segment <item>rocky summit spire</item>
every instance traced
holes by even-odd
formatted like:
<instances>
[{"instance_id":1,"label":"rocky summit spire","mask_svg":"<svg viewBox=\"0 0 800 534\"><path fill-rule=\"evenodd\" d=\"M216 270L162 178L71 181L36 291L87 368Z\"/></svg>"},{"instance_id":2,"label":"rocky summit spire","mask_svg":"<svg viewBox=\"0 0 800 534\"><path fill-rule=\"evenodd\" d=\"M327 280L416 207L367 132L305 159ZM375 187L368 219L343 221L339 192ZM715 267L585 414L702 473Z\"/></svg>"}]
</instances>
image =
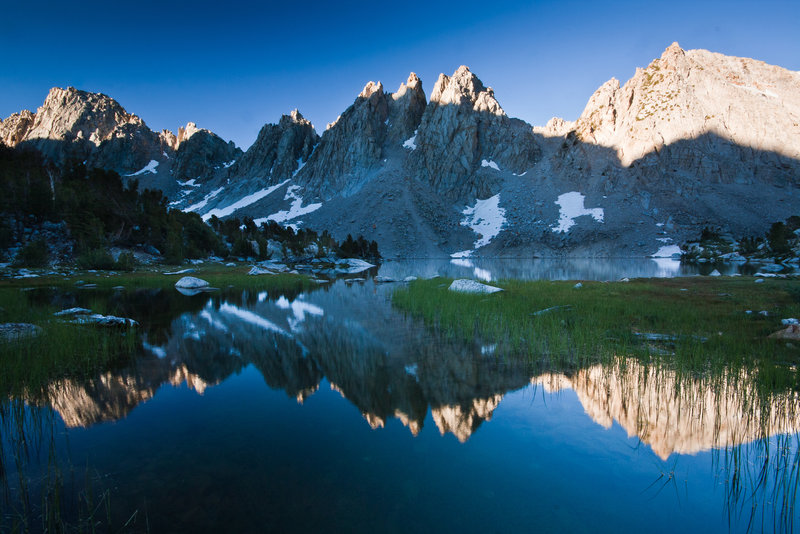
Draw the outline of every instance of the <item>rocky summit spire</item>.
<instances>
[{"instance_id":1,"label":"rocky summit spire","mask_svg":"<svg viewBox=\"0 0 800 534\"><path fill-rule=\"evenodd\" d=\"M415 73L411 72L406 82L401 84L396 92L392 94L389 103L388 133L386 144L392 147L399 147L405 141L413 136L419 125L427 104L421 81Z\"/></svg>"},{"instance_id":2,"label":"rocky summit spire","mask_svg":"<svg viewBox=\"0 0 800 534\"><path fill-rule=\"evenodd\" d=\"M259 185L264 183L275 184L293 176L300 167L307 161L319 139L313 125L296 109L281 117L278 124L267 124L261 129L255 142L230 170L230 175L246 179L255 179Z\"/></svg>"},{"instance_id":3,"label":"rocky summit spire","mask_svg":"<svg viewBox=\"0 0 800 534\"><path fill-rule=\"evenodd\" d=\"M450 198L485 198L490 195L499 179L499 174L494 168L520 173L534 164L538 151L533 140L532 128L521 121L510 121L498 103L491 88L487 88L466 66L460 66L452 76L440 75L433 90L430 103L424 112L414 144L421 148L410 155L410 168L437 191Z\"/></svg>"},{"instance_id":4,"label":"rocky summit spire","mask_svg":"<svg viewBox=\"0 0 800 534\"><path fill-rule=\"evenodd\" d=\"M229 165L241 157L242 151L231 142L227 142L209 130L198 128L195 123L189 122L185 128L180 128L177 139L178 143L173 171L174 178L183 181L195 179L203 180L214 175L221 165L225 164Z\"/></svg>"},{"instance_id":5,"label":"rocky summit spire","mask_svg":"<svg viewBox=\"0 0 800 534\"><path fill-rule=\"evenodd\" d=\"M383 85L379 80L377 83L370 81L366 85L359 95L359 98L369 99L372 95L377 94L383 94Z\"/></svg>"},{"instance_id":6,"label":"rocky summit spire","mask_svg":"<svg viewBox=\"0 0 800 534\"><path fill-rule=\"evenodd\" d=\"M389 116L389 101L381 83L369 81L355 100L324 133L317 148L307 164L297 176L297 180L305 186L307 190L324 197L328 197L337 194L350 194L363 185L365 176L369 174L379 165L383 158L383 149L387 133L387 120Z\"/></svg>"},{"instance_id":7,"label":"rocky summit spire","mask_svg":"<svg viewBox=\"0 0 800 534\"><path fill-rule=\"evenodd\" d=\"M475 111L492 113L496 115L505 115L505 113L495 98L493 90L484 86L480 79L470 71L467 66L461 65L451 77L441 74L434 87L431 97L431 102L440 105L471 105Z\"/></svg>"}]
</instances>

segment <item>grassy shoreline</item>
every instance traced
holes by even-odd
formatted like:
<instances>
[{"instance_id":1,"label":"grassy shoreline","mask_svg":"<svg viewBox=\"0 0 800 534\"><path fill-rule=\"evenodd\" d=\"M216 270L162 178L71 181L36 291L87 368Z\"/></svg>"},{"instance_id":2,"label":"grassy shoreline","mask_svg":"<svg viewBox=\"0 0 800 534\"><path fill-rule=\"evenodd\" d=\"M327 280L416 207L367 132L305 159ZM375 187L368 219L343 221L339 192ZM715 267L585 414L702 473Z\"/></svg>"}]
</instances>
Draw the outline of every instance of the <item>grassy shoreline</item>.
<instances>
[{"instance_id":1,"label":"grassy shoreline","mask_svg":"<svg viewBox=\"0 0 800 534\"><path fill-rule=\"evenodd\" d=\"M31 278L0 280L0 323L25 323L35 325L41 329L38 336L10 341L0 341L0 395L34 395L55 380L66 378L85 378L115 365L122 365L141 350L139 328L103 328L90 325L70 324L66 318L55 317L54 313L71 306L40 293L52 289L57 293L79 295L90 303L88 307L95 313L117 315L126 313L115 307L107 295L115 288L122 287L125 292L148 289L175 292L174 299L182 300L194 298L177 294L174 285L182 275L168 275L153 270L119 274L99 271L75 273L69 276L42 276ZM291 295L320 287L307 276L285 273L273 275L248 276L249 264L235 267L214 267L199 268L189 274L206 280L216 289L204 294L210 295L234 291L267 291ZM152 310L155 316L165 310Z\"/></svg>"},{"instance_id":2,"label":"grassy shoreline","mask_svg":"<svg viewBox=\"0 0 800 534\"><path fill-rule=\"evenodd\" d=\"M749 277L714 278L689 277L658 279L638 279L627 282L582 282L582 287L576 289L574 281L527 281L507 280L493 284L506 290L492 295L461 294L449 291L450 279L419 280L394 292L392 299L395 306L448 335L469 342L498 344L498 354L523 356L547 366L567 368L602 362L615 355L633 355L640 358L658 358L669 361L678 369L696 373L722 367L758 366L761 372L769 374L774 367L782 370L770 378L795 388L799 385L794 370L800 361L800 344L767 337L781 328L781 318L800 317L800 280L772 279L757 284Z\"/></svg>"}]
</instances>

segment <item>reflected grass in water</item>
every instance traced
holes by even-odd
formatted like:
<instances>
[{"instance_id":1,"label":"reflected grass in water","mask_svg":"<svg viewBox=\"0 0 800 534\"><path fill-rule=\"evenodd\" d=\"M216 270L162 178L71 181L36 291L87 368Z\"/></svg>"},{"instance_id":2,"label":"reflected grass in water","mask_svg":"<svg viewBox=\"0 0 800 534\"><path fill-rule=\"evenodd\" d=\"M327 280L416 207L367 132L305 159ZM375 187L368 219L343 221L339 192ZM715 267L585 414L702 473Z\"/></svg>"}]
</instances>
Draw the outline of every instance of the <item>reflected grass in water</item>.
<instances>
[{"instance_id":1,"label":"reflected grass in water","mask_svg":"<svg viewBox=\"0 0 800 534\"><path fill-rule=\"evenodd\" d=\"M21 400L7 399L0 403L0 487L0 532L20 533L37 532L72 533L117 532L150 532L146 509L141 514L139 509L118 517L122 510L112 510L112 493L103 477L86 466L81 469L59 454L59 435L56 417L52 409L28 406Z\"/></svg>"}]
</instances>

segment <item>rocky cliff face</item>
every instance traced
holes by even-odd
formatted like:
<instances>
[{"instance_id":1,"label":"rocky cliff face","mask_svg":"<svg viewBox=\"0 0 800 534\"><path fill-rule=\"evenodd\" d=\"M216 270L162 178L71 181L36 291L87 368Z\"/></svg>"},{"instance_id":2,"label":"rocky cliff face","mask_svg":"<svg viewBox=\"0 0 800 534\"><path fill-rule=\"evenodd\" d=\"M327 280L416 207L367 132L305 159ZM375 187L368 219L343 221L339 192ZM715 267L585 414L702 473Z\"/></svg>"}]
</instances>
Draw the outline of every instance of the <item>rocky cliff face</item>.
<instances>
[{"instance_id":1,"label":"rocky cliff face","mask_svg":"<svg viewBox=\"0 0 800 534\"><path fill-rule=\"evenodd\" d=\"M309 162L298 175L298 182L304 185L308 191L313 192L326 199L338 195L349 196L358 191L370 177L380 171L389 155L399 153L401 143L414 134L425 107L425 98L420 79L412 72L406 83L401 85L396 94L386 93L381 82L368 82L353 104L327 129Z\"/></svg>"},{"instance_id":2,"label":"rocky cliff face","mask_svg":"<svg viewBox=\"0 0 800 534\"><path fill-rule=\"evenodd\" d=\"M737 236L762 234L772 222L779 221L800 210L800 203L794 200L800 186L800 92L800 74L750 59L729 57L702 50L683 51L675 42L645 69L639 69L622 87L616 79L609 80L594 93L576 122L553 119L544 128L534 128L544 152L543 160L529 174L539 196L575 190L585 196L585 208L604 208L605 218L600 225L578 218L576 228L562 233L557 241L541 227L543 239L538 240L552 249L568 251L590 242L607 244L588 249L605 253L616 241L616 252L625 255L646 255L694 237L703 226L719 227ZM541 210L541 218L554 217ZM506 235L506 246L515 246Z\"/></svg>"},{"instance_id":3,"label":"rocky cliff face","mask_svg":"<svg viewBox=\"0 0 800 534\"><path fill-rule=\"evenodd\" d=\"M492 89L487 87L465 66L461 66L451 77L441 74L434 87L430 104L423 115L415 143L418 148L414 150L409 167L415 171L419 179L427 182L438 192L454 200L492 196L497 175L493 172L500 168L515 173L521 173L536 163L538 151L530 126L522 121L509 119L496 99Z\"/></svg>"},{"instance_id":4,"label":"rocky cliff face","mask_svg":"<svg viewBox=\"0 0 800 534\"><path fill-rule=\"evenodd\" d=\"M218 217L233 216L327 229L340 240L350 233L377 240L384 256L425 257L451 255L529 256L592 255L642 256L673 253L679 243L696 237L705 225L738 236L763 234L770 225L800 211L800 74L747 58L728 57L702 50L685 51L675 44L624 84L612 79L593 93L580 117L575 122L555 118L540 128L506 116L493 91L465 66L438 78L428 103L420 80L413 72L395 93L387 93L381 83L369 82L348 109L319 138L311 124L296 112L262 129L255 144L245 153L192 123L176 135L166 131L156 134L107 96L55 88L37 113L21 112L0 123L0 140L13 146L34 146L58 162L71 156L136 177L144 186L161 188L178 208Z\"/></svg>"},{"instance_id":5,"label":"rocky cliff face","mask_svg":"<svg viewBox=\"0 0 800 534\"><path fill-rule=\"evenodd\" d=\"M68 159L87 160L87 164L110 168L125 173L143 167L149 160L160 157L163 148L160 137L153 133L138 116L127 113L115 100L103 94L84 92L71 87L66 89L53 88L35 114L25 111L11 116L0 124L0 138L9 146L29 146L37 149L54 162L63 163Z\"/></svg>"},{"instance_id":6,"label":"rocky cliff face","mask_svg":"<svg viewBox=\"0 0 800 534\"><path fill-rule=\"evenodd\" d=\"M177 136L170 131L153 132L141 118L128 112L115 100L103 94L83 91L71 87L66 89L53 88L35 114L25 110L0 122L0 140L8 146L36 148L57 165L73 161L85 161L87 165L113 170L124 176L134 176L146 185L162 188L166 193L173 193L175 180L207 179L229 162L241 156L241 150L207 130L197 128L194 122L179 130Z\"/></svg>"},{"instance_id":7,"label":"rocky cliff face","mask_svg":"<svg viewBox=\"0 0 800 534\"><path fill-rule=\"evenodd\" d=\"M176 140L173 169L173 177L180 181L184 181L194 179L198 181L207 180L219 170L230 166L244 153L231 142L226 142L209 130L197 128L195 124L190 122L185 129L181 128Z\"/></svg>"},{"instance_id":8,"label":"rocky cliff face","mask_svg":"<svg viewBox=\"0 0 800 534\"><path fill-rule=\"evenodd\" d=\"M621 88L617 80L611 79L592 96L574 129L582 141L614 149L621 165L628 166L650 154L659 153L666 147L712 135L719 139L719 145L727 144L800 160L800 98L797 93L800 74L752 59L731 57L702 50L684 51L676 42L645 69L638 69L633 77ZM734 173L729 179L743 173Z\"/></svg>"},{"instance_id":9,"label":"rocky cliff face","mask_svg":"<svg viewBox=\"0 0 800 534\"><path fill-rule=\"evenodd\" d=\"M229 172L238 179L265 178L268 184L278 183L293 176L298 169L307 162L319 140L318 136L311 122L304 118L297 109L287 115L283 115L278 124L267 124L261 130L255 142L236 163Z\"/></svg>"}]
</instances>

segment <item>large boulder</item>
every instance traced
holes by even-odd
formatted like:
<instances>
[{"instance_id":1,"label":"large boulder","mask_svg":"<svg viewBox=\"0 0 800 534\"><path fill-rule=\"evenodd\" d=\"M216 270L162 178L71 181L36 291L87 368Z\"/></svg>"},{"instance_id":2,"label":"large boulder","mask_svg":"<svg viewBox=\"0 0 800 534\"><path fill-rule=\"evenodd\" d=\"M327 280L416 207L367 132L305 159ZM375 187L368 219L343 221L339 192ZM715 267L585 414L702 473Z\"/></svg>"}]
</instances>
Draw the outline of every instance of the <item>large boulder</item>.
<instances>
[{"instance_id":1,"label":"large boulder","mask_svg":"<svg viewBox=\"0 0 800 534\"><path fill-rule=\"evenodd\" d=\"M175 288L190 289L201 289L206 288L210 285L207 281L194 277L188 276L184 276L178 280L175 284Z\"/></svg>"},{"instance_id":2,"label":"large boulder","mask_svg":"<svg viewBox=\"0 0 800 534\"><path fill-rule=\"evenodd\" d=\"M503 291L503 289L485 284L469 279L458 279L453 281L449 288L450 291L465 293L484 294L489 294Z\"/></svg>"}]
</instances>

